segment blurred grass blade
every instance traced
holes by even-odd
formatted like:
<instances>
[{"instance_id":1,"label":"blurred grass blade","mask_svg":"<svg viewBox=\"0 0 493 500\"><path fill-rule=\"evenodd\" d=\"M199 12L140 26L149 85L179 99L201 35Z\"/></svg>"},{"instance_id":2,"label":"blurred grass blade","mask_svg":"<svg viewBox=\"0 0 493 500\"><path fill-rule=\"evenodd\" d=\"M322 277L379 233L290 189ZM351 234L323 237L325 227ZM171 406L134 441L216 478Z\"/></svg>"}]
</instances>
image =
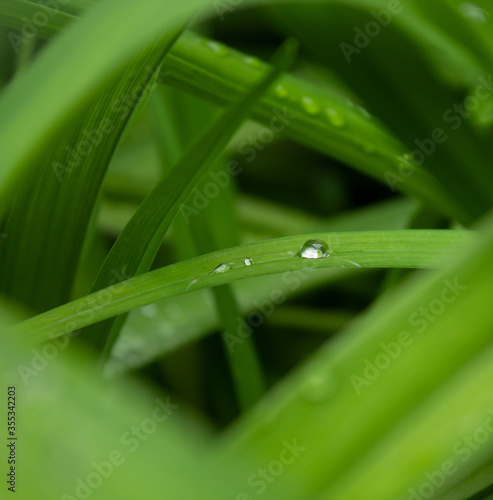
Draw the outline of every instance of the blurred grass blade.
<instances>
[{"instance_id":1,"label":"blurred grass blade","mask_svg":"<svg viewBox=\"0 0 493 500\"><path fill-rule=\"evenodd\" d=\"M18 441L17 452L17 493L21 499L70 499L77 498L133 500L141 495L150 498L155 497L157 491L164 491L164 497L179 500L198 498L206 500L229 500L235 497L245 464L243 459L237 464L229 460L223 463L204 462L203 458L212 454L208 433L197 420L192 419L179 399L150 389L135 381L129 380L103 384L93 371L85 370L89 364L82 355L65 352L63 356L48 360L39 353L34 353L16 339L8 339L3 334L0 338L0 347L3 357L0 369L0 381L6 393L8 387L15 387ZM32 368L33 360L46 363L39 373ZM224 485L216 479L226 472L228 480ZM0 323L0 330L4 331L5 323Z\"/></svg>"},{"instance_id":2,"label":"blurred grass blade","mask_svg":"<svg viewBox=\"0 0 493 500\"><path fill-rule=\"evenodd\" d=\"M34 341L42 341L59 336L165 298L208 287L221 285L240 279L292 271L311 273L313 269L328 268L360 268L364 267L385 268L416 268L439 267L447 259L462 251L461 247L471 241L471 233L463 231L409 231L342 233L320 233L277 239L219 251L168 266L111 286L32 318L19 325L16 331ZM331 257L315 259L305 259L298 256L299 249L308 241L314 239L319 239L327 242ZM223 263L231 268L226 272L212 272ZM252 258L253 265L245 266L245 258Z\"/></svg>"},{"instance_id":3,"label":"blurred grass blade","mask_svg":"<svg viewBox=\"0 0 493 500\"><path fill-rule=\"evenodd\" d=\"M466 223L471 219L446 192L433 176L417 165L411 165L407 159L408 149L378 121L370 118L366 110L362 111L344 100L335 92L328 89L320 89L298 78L287 75L280 82L278 88L269 94L254 108L252 116L264 124L274 126L287 136L310 147L339 160L383 182L421 199L442 212ZM232 102L267 70L267 65L259 60L245 55L222 45L190 34L180 39L167 59L165 69L168 74L166 82L191 91L221 104ZM437 37L441 44L447 46L447 42ZM393 182L397 179L405 178L405 182ZM8 17L4 22L12 21Z\"/></svg>"},{"instance_id":4,"label":"blurred grass blade","mask_svg":"<svg viewBox=\"0 0 493 500\"><path fill-rule=\"evenodd\" d=\"M89 224L106 170L121 137L138 108L146 101L163 58L176 38L176 34L171 33L159 42L145 50L135 58L109 82L104 92L90 100L85 108L72 116L67 131L60 134L56 144L37 159L38 167L19 187L11 204L3 231L11 236L0 248L0 288L18 301L38 312L52 308L70 300L82 248ZM56 204L50 201L56 198Z\"/></svg>"},{"instance_id":5,"label":"blurred grass blade","mask_svg":"<svg viewBox=\"0 0 493 500\"><path fill-rule=\"evenodd\" d=\"M491 218L480 241L458 253L445 271L419 276L386 294L367 315L356 322L286 381L235 428L224 442L226 456L247 451L256 454L262 464L278 447L281 439L294 439L308 451L290 465L291 475L303 479L303 497L326 499L376 498L383 500L413 497L412 488L419 489L446 460L451 460L458 471L462 467L463 453L454 453L464 436L472 433L488 419L491 408L491 393L488 381L493 377L491 331L493 319L490 296L492 278L493 222ZM479 446L468 449L471 457L479 457ZM273 483L270 492L275 496L277 487ZM481 449L491 451L491 441Z\"/></svg>"},{"instance_id":6,"label":"blurred grass blade","mask_svg":"<svg viewBox=\"0 0 493 500\"><path fill-rule=\"evenodd\" d=\"M34 168L37 159L56 139L57 134L68 124L74 113L81 109L97 92L102 90L111 77L143 49L161 38L162 34L176 27L200 6L206 4L206 0L185 0L179 3L159 0L142 0L137 4L131 0L108 0L97 4L86 12L81 20L70 24L70 28L54 40L36 59L33 64L9 85L0 96L0 148L3 156L0 168L0 188L2 209L12 192L14 183L26 174L27 168ZM63 82L64 91L60 92L59 82ZM32 8L39 9L34 3ZM21 147L26 143L30 147Z\"/></svg>"},{"instance_id":7,"label":"blurred grass blade","mask_svg":"<svg viewBox=\"0 0 493 500\"><path fill-rule=\"evenodd\" d=\"M142 273L149 269L172 221L195 186L223 151L255 102L268 89L281 73L287 69L293 60L296 44L290 41L286 43L275 57L277 62L273 70L245 97L225 111L185 152L168 176L164 177L142 203L113 246L97 276L93 288L96 292L114 282L115 272L131 277ZM84 333L85 338L101 353L101 362L107 360L122 324L120 319L96 325Z\"/></svg>"}]
</instances>

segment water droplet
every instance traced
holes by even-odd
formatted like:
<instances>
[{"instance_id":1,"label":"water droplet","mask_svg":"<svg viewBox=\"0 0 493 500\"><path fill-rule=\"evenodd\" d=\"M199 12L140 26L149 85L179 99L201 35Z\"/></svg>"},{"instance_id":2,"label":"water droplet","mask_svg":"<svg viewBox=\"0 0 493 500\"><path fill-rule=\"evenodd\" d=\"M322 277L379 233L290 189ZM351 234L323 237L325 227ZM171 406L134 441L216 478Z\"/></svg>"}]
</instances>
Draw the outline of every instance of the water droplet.
<instances>
[{"instance_id":1,"label":"water droplet","mask_svg":"<svg viewBox=\"0 0 493 500\"><path fill-rule=\"evenodd\" d=\"M338 111L333 108L329 108L331 107L325 109L325 114L327 118L332 125L336 127L340 127L344 126L345 122L344 118L342 116Z\"/></svg>"},{"instance_id":2,"label":"water droplet","mask_svg":"<svg viewBox=\"0 0 493 500\"><path fill-rule=\"evenodd\" d=\"M285 99L288 97L289 93L287 89L281 84L280 84L275 87L274 91L277 97L282 98L280 99Z\"/></svg>"},{"instance_id":3,"label":"water droplet","mask_svg":"<svg viewBox=\"0 0 493 500\"><path fill-rule=\"evenodd\" d=\"M308 114L312 114L313 115L319 113L320 109L319 105L311 98L307 96L303 96L301 100L302 105L304 109Z\"/></svg>"},{"instance_id":4,"label":"water droplet","mask_svg":"<svg viewBox=\"0 0 493 500\"><path fill-rule=\"evenodd\" d=\"M491 15L487 11L480 7L472 3L468 2L461 3L460 9L462 13L465 17L478 24L483 24L487 23L488 19L487 18Z\"/></svg>"},{"instance_id":5,"label":"water droplet","mask_svg":"<svg viewBox=\"0 0 493 500\"><path fill-rule=\"evenodd\" d=\"M249 56L245 56L243 59L245 63L251 66L259 67L262 66L262 62L258 59L254 57Z\"/></svg>"},{"instance_id":6,"label":"water droplet","mask_svg":"<svg viewBox=\"0 0 493 500\"><path fill-rule=\"evenodd\" d=\"M198 282L198 278L194 280L189 283L186 290L188 292L192 286Z\"/></svg>"},{"instance_id":7,"label":"water droplet","mask_svg":"<svg viewBox=\"0 0 493 500\"><path fill-rule=\"evenodd\" d=\"M140 312L143 316L147 318L151 318L155 317L157 313L157 309L155 305L153 304L149 304L151 305L147 305L140 308Z\"/></svg>"},{"instance_id":8,"label":"water droplet","mask_svg":"<svg viewBox=\"0 0 493 500\"><path fill-rule=\"evenodd\" d=\"M244 259L244 262L246 266L251 266L253 264L253 260L251 258L248 258Z\"/></svg>"},{"instance_id":9,"label":"water droplet","mask_svg":"<svg viewBox=\"0 0 493 500\"><path fill-rule=\"evenodd\" d=\"M207 46L216 54L221 55L226 53L226 47L223 45L214 41L210 40L208 41L207 42Z\"/></svg>"},{"instance_id":10,"label":"water droplet","mask_svg":"<svg viewBox=\"0 0 493 500\"><path fill-rule=\"evenodd\" d=\"M214 269L213 273L224 273L228 272L231 268L229 264L228 264L222 263L224 264L221 264L217 267Z\"/></svg>"},{"instance_id":11,"label":"water droplet","mask_svg":"<svg viewBox=\"0 0 493 500\"><path fill-rule=\"evenodd\" d=\"M298 253L299 256L306 259L318 259L328 257L330 256L328 245L325 241L318 239L312 239L305 242L300 249Z\"/></svg>"},{"instance_id":12,"label":"water droplet","mask_svg":"<svg viewBox=\"0 0 493 500\"><path fill-rule=\"evenodd\" d=\"M301 395L310 402L320 402L325 400L332 395L334 384L332 378L324 374L315 373L308 378L303 385Z\"/></svg>"}]
</instances>

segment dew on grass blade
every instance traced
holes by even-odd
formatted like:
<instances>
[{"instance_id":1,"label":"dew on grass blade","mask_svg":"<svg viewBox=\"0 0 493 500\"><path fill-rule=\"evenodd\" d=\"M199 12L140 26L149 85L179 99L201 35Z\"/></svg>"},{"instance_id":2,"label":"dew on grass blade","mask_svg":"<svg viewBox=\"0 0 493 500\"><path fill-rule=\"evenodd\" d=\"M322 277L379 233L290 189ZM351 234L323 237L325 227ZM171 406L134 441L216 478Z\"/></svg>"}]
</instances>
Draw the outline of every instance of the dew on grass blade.
<instances>
[{"instance_id":1,"label":"dew on grass blade","mask_svg":"<svg viewBox=\"0 0 493 500\"><path fill-rule=\"evenodd\" d=\"M302 105L306 113L313 115L319 113L320 109L319 105L311 98L307 96L303 96L301 100Z\"/></svg>"},{"instance_id":2,"label":"dew on grass blade","mask_svg":"<svg viewBox=\"0 0 493 500\"><path fill-rule=\"evenodd\" d=\"M244 262L246 266L251 266L253 264L253 260L250 258L246 258L245 257Z\"/></svg>"},{"instance_id":3,"label":"dew on grass blade","mask_svg":"<svg viewBox=\"0 0 493 500\"><path fill-rule=\"evenodd\" d=\"M225 273L231 269L231 267L229 264L223 263L214 269L213 273Z\"/></svg>"},{"instance_id":4,"label":"dew on grass blade","mask_svg":"<svg viewBox=\"0 0 493 500\"><path fill-rule=\"evenodd\" d=\"M325 109L325 115L331 124L336 127L340 127L344 126L345 122L344 118L342 116L336 109L329 107Z\"/></svg>"},{"instance_id":5,"label":"dew on grass blade","mask_svg":"<svg viewBox=\"0 0 493 500\"><path fill-rule=\"evenodd\" d=\"M318 259L328 257L330 257L329 248L326 242L322 240L318 239L310 239L303 244L298 253L298 257L299 256L306 259Z\"/></svg>"},{"instance_id":6,"label":"dew on grass blade","mask_svg":"<svg viewBox=\"0 0 493 500\"><path fill-rule=\"evenodd\" d=\"M207 41L207 45L214 53L218 55L222 55L226 53L227 51L225 46L221 44L211 40Z\"/></svg>"},{"instance_id":7,"label":"dew on grass blade","mask_svg":"<svg viewBox=\"0 0 493 500\"><path fill-rule=\"evenodd\" d=\"M275 87L274 91L277 97L284 99L288 97L289 93L287 89L281 84L280 84Z\"/></svg>"}]
</instances>

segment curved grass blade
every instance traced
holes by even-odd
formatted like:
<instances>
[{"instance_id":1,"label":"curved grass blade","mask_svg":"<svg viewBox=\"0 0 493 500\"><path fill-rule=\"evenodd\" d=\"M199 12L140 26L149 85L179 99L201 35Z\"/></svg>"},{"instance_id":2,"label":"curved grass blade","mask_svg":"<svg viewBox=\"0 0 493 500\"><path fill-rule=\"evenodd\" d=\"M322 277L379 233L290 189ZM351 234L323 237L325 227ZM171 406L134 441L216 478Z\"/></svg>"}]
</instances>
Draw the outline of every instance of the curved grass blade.
<instances>
[{"instance_id":1,"label":"curved grass blade","mask_svg":"<svg viewBox=\"0 0 493 500\"><path fill-rule=\"evenodd\" d=\"M2 208L12 193L14 183L26 174L27 168L33 168L42 152L56 140L56 136L70 120L74 113L79 110L127 63L146 47L158 41L164 33L174 29L199 7L208 3L204 0L185 0L179 3L159 0L143 0L137 4L131 0L108 0L97 4L84 13L83 19L71 24L69 29L56 38L36 59L33 64L9 85L0 97L0 147L3 157L0 167L0 188ZM64 86L60 93L60 81ZM39 5L33 4L34 9L38 9ZM115 11L118 15L115 23Z\"/></svg>"},{"instance_id":2,"label":"curved grass blade","mask_svg":"<svg viewBox=\"0 0 493 500\"><path fill-rule=\"evenodd\" d=\"M291 474L303 479L303 496L307 498L347 500L357 498L377 498L381 500L412 497L427 480L427 475L439 470L448 459L457 470L461 469L463 453L456 455L457 443L483 425L491 410L491 391L487 381L493 376L491 330L493 319L490 296L493 267L490 262L493 245L493 225L491 219L479 242L458 253L445 271L419 276L387 294L365 317L356 322L286 381L237 426L225 440L224 452L228 456L236 450L241 453L247 449L258 456L259 463L265 463L282 441L294 439L309 452L302 454L290 467ZM491 449L491 439L488 445L470 448L471 458ZM276 486L272 485L271 494L275 496ZM391 344L400 338L403 344ZM391 355L388 349L397 346Z\"/></svg>"},{"instance_id":3,"label":"curved grass blade","mask_svg":"<svg viewBox=\"0 0 493 500\"><path fill-rule=\"evenodd\" d=\"M328 268L430 268L442 266L445 260L457 254L462 246L470 242L472 237L471 232L432 230L426 231L410 230L406 231L394 231L347 233L320 233L277 239L219 251L168 266L111 286L32 318L18 325L16 332L34 341L43 341L72 332L78 329L163 299L207 287L216 286L242 279L289 271L294 272L311 273L313 269ZM328 243L330 257L315 259L301 258L298 253L303 244L312 239L320 239ZM225 273L213 272L218 266L225 263L231 268ZM253 265L245 265L245 258L252 259Z\"/></svg>"},{"instance_id":4,"label":"curved grass blade","mask_svg":"<svg viewBox=\"0 0 493 500\"><path fill-rule=\"evenodd\" d=\"M156 303L152 308L154 314L150 317L145 310L136 310L131 312L124 326L107 365L108 372L120 372L125 370L138 368L203 337L218 329L219 325L211 307L208 290L200 290L191 294L182 295ZM337 216L322 222L304 213L293 216L293 220L281 219L281 213L286 214L290 210L273 204L261 205L263 215L279 212L277 220L274 216L268 228L269 237L278 236L279 228L284 225L285 236L302 233L302 228L323 231L362 231L369 227L379 230L395 230L404 228L414 208L414 204L407 200L395 200L391 202ZM254 312L259 312L259 304L272 302L272 291L276 290L285 301L330 285L336 286L340 281L361 276L363 269L352 270L340 268L321 271L301 277L293 276L289 271L280 275L266 276L249 280L238 281L232 284L238 301L241 315L245 317ZM276 321L276 317L270 317L268 321Z\"/></svg>"},{"instance_id":5,"label":"curved grass blade","mask_svg":"<svg viewBox=\"0 0 493 500\"><path fill-rule=\"evenodd\" d=\"M327 89L321 91L303 80L287 75L281 81L277 89L265 96L253 110L252 117L267 125L274 123L286 136L343 162L387 184L404 172L406 182L397 183L394 187L413 196L418 197L438 210L464 222L471 220L447 193L434 177L419 167L409 163L405 156L410 151L379 122L342 99L338 94ZM212 41L191 34L181 38L175 46L166 62L166 82L191 91L221 104L231 103L268 69L265 63ZM433 47L439 42L446 45L444 40L435 37Z\"/></svg>"},{"instance_id":6,"label":"curved grass blade","mask_svg":"<svg viewBox=\"0 0 493 500\"><path fill-rule=\"evenodd\" d=\"M124 381L102 383L92 370L87 369L90 364L81 352L64 354L56 359L51 358L41 373L32 374L33 352L19 340L0 335L2 362L0 368L0 382L4 388L15 386L16 393L18 445L16 494L23 500L35 498L41 500L90 498L94 500L132 500L142 495L150 499L158 492L163 492L164 497L179 500L198 498L205 500L229 500L235 497L246 465L243 459L236 464L229 460L222 464L212 461L214 451L210 439L210 433L201 422L193 418L179 399L128 378ZM226 485L216 479L226 472L228 480ZM152 433L141 434L150 422L152 422ZM0 328L3 334L5 324L0 310ZM22 466L18 466L21 448L24 454ZM58 439L52 437L55 428ZM211 459L204 462L204 456Z\"/></svg>"}]
</instances>

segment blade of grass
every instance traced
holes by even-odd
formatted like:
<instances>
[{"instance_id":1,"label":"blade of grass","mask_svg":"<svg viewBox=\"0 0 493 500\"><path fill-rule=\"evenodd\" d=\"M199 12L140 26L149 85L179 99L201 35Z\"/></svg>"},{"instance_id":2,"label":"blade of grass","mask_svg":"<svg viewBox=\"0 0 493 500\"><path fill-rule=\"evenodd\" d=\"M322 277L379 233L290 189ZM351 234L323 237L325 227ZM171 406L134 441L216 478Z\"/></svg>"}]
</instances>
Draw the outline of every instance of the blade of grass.
<instances>
[{"instance_id":1,"label":"blade of grass","mask_svg":"<svg viewBox=\"0 0 493 500\"><path fill-rule=\"evenodd\" d=\"M472 235L464 231L409 231L338 233L319 233L271 240L220 251L171 265L111 286L27 320L18 326L17 333L36 341L41 341L56 337L162 299L202 288L221 285L240 279L292 271L312 272L311 269L344 267L405 268L437 267L462 250L458 247L471 241ZM326 241L331 252L330 257L317 259L301 259L297 254L302 245L309 239L320 239ZM222 273L212 272L224 262L231 266L229 271ZM252 258L253 266L244 265L245 258Z\"/></svg>"},{"instance_id":2,"label":"blade of grass","mask_svg":"<svg viewBox=\"0 0 493 500\"><path fill-rule=\"evenodd\" d=\"M400 176L401 170L414 172L402 183L398 183L397 188L424 201L439 210L464 222L470 221L470 217L451 199L437 181L421 168L409 164L404 155L408 153L407 148L401 143L378 122L341 99L338 93L327 90L324 92L304 81L288 75L282 79L278 88L265 97L253 111L252 116L268 126L274 119L280 127L279 116L284 127L282 133L293 139L339 160L388 184L388 175ZM197 93L222 104L233 101L267 70L267 64L218 44L190 34L181 38L167 59L166 66L166 82Z\"/></svg>"},{"instance_id":3,"label":"blade of grass","mask_svg":"<svg viewBox=\"0 0 493 500\"><path fill-rule=\"evenodd\" d=\"M106 367L108 373L118 373L132 369L137 369L203 338L221 328L218 319L211 306L209 290L203 289L195 292L173 297L153 304L152 312L156 314L150 317L145 309L131 311ZM240 314L246 317L253 312L259 312L259 304L272 301L272 291L276 290L282 298L286 301L324 287L335 286L343 280L354 278L362 273L371 271L362 269L356 270L333 268L311 273L301 276L288 272L278 275L266 276L234 282L232 286L240 308ZM238 324L233 333L238 334Z\"/></svg>"},{"instance_id":4,"label":"blade of grass","mask_svg":"<svg viewBox=\"0 0 493 500\"><path fill-rule=\"evenodd\" d=\"M492 275L493 224L491 218L479 241L466 250L458 253L445 271L415 277L398 289L391 290L371 311L316 354L309 364L300 369L245 418L225 441L225 454L248 451L257 455L260 463L272 456L281 441L293 439L310 451L299 457L290 467L291 475L302 479L306 498L336 499L373 498L388 500L404 497L410 487L419 488L426 480L426 473L439 470L445 460L452 460L459 470L462 462L454 453L454 447L464 434L470 434L484 422L491 407L491 392L487 381L492 375L491 327L493 320L490 297ZM383 365L375 358L388 352L385 348L398 339L401 332L407 332L410 340L401 346L398 356ZM434 307L449 285L455 290L455 300L438 313ZM379 367L372 371L367 367L376 362ZM277 487L273 484L269 493L275 495Z\"/></svg>"},{"instance_id":5,"label":"blade of grass","mask_svg":"<svg viewBox=\"0 0 493 500\"><path fill-rule=\"evenodd\" d=\"M2 230L11 236L0 249L0 289L20 302L38 312L52 308L71 299L74 279L87 230L106 170L121 137L132 118L147 98L152 87L154 76L177 35L171 32L158 43L143 51L110 81L104 93L91 100L82 111L71 117L69 129L60 135L56 145L37 159L39 165L36 171L18 188L8 213L7 222Z\"/></svg>"},{"instance_id":6,"label":"blade of grass","mask_svg":"<svg viewBox=\"0 0 493 500\"><path fill-rule=\"evenodd\" d=\"M86 368L92 364L80 353L64 352L64 356L52 357L41 372L31 377L33 352L17 339L10 339L1 334L0 345L2 360L0 371L0 382L6 393L8 387L15 386L16 393L18 445L16 494L22 499L36 498L40 500L77 498L133 500L141 495L151 498L159 491L167 498L182 500L197 498L208 500L224 500L234 498L242 478L242 467L248 467L243 458L236 464L229 460L223 464L204 461L204 457L210 457L213 452L209 433L200 422L190 416L184 404L177 398L150 388L130 378L103 384L93 371ZM226 485L216 480L226 473L229 478ZM22 448L24 455L21 467L18 458ZM3 333L7 322L1 322L0 329ZM151 424L152 432L145 432Z\"/></svg>"},{"instance_id":7,"label":"blade of grass","mask_svg":"<svg viewBox=\"0 0 493 500\"><path fill-rule=\"evenodd\" d=\"M71 24L69 29L56 38L36 59L33 64L9 85L0 97L0 146L3 156L0 172L0 189L3 209L15 182L36 164L36 158L56 139L56 135L77 111L108 82L111 77L143 49L161 38L162 34L176 27L197 8L205 4L205 0L188 0L178 3L169 1L143 0L137 4L130 0L109 0L97 4L86 12L81 20ZM22 144L30 144L27 148L20 145L18 138L22 138ZM60 81L64 86L64 92L59 91ZM38 10L38 5L32 4Z\"/></svg>"}]
</instances>

